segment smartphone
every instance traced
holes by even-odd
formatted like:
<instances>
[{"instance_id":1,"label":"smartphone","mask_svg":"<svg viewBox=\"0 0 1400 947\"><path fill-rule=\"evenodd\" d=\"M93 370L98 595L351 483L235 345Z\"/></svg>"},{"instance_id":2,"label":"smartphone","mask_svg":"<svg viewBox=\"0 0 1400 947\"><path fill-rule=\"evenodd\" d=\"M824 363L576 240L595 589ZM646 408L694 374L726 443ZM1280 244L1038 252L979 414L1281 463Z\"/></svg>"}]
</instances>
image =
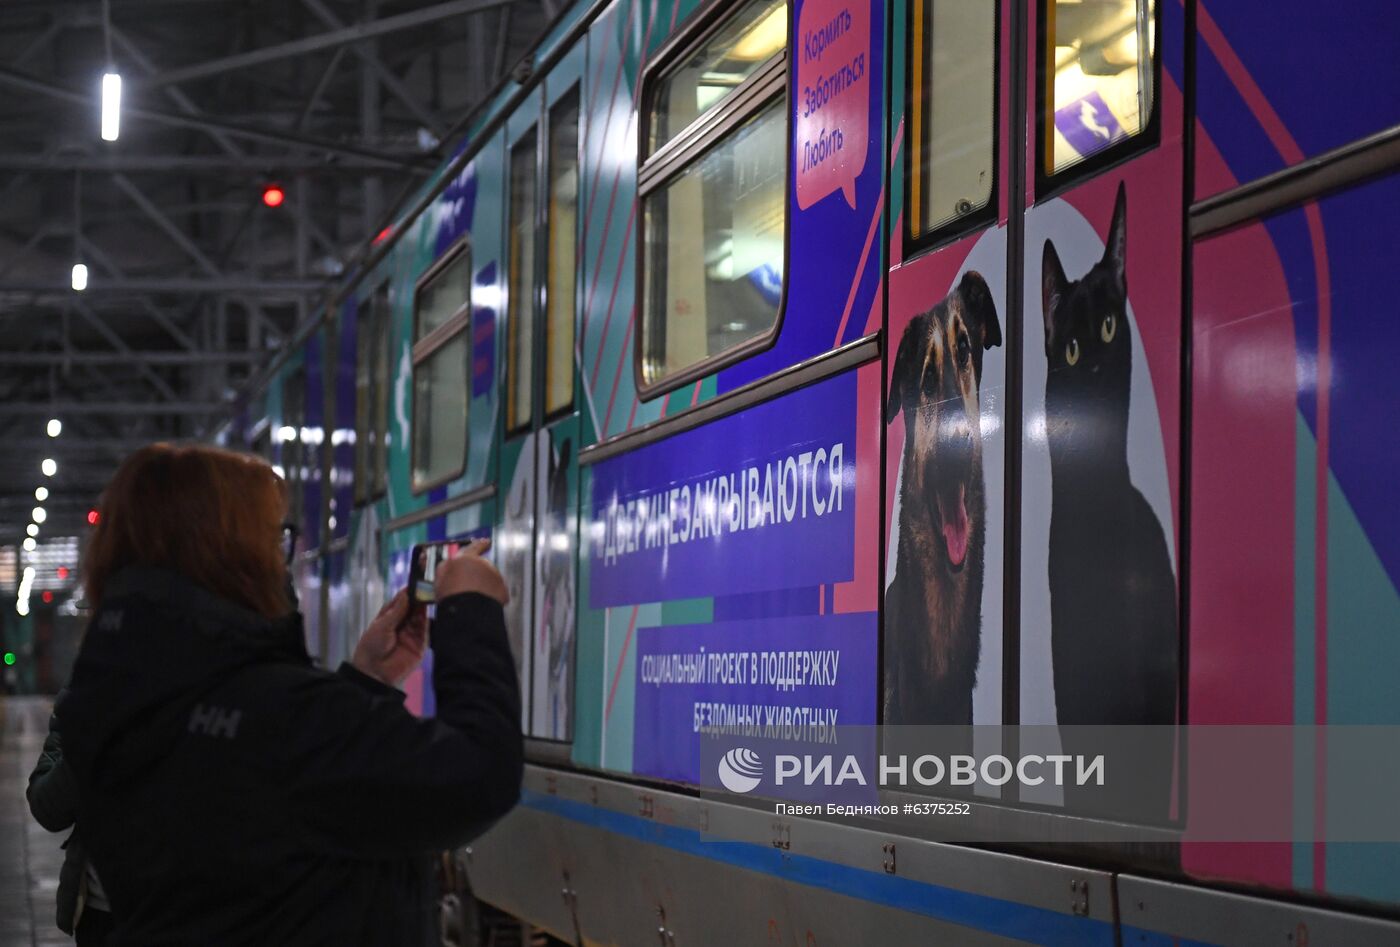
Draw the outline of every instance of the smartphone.
<instances>
[{"instance_id":1,"label":"smartphone","mask_svg":"<svg viewBox=\"0 0 1400 947\"><path fill-rule=\"evenodd\" d=\"M411 605L425 607L435 602L435 578L438 565L456 554L462 544L456 541L419 544L414 546L411 555L408 591Z\"/></svg>"}]
</instances>

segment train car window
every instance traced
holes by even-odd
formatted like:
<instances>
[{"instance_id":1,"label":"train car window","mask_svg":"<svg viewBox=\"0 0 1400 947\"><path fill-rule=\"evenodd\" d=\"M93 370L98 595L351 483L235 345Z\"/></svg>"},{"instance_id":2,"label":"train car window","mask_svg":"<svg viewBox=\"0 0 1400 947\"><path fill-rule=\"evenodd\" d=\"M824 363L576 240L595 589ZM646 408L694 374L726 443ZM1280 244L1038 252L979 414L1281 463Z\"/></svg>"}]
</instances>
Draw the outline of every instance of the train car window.
<instances>
[{"instance_id":1,"label":"train car window","mask_svg":"<svg viewBox=\"0 0 1400 947\"><path fill-rule=\"evenodd\" d=\"M356 426L354 487L356 504L364 503L384 494L387 486L387 430L390 329L390 312L389 291L386 283L377 290L360 310L356 356Z\"/></svg>"},{"instance_id":2,"label":"train car window","mask_svg":"<svg viewBox=\"0 0 1400 947\"><path fill-rule=\"evenodd\" d=\"M788 139L786 72L787 14L785 5L755 1L744 4L672 61L665 60L644 80L644 101L650 102L648 138L670 143L646 159L639 173L642 209L640 328L637 352L638 386L645 398L673 388L763 346L776 336L785 280L787 143Z\"/></svg>"},{"instance_id":3,"label":"train car window","mask_svg":"<svg viewBox=\"0 0 1400 947\"><path fill-rule=\"evenodd\" d=\"M788 13L786 0L749 0L714 33L685 56L661 78L651 101L647 155L652 154L701 116L714 110L775 54L787 48Z\"/></svg>"},{"instance_id":4,"label":"train car window","mask_svg":"<svg viewBox=\"0 0 1400 947\"><path fill-rule=\"evenodd\" d=\"M282 444L281 459L288 490L289 508L289 520L294 523L302 523L303 505L302 487L311 475L306 463L312 452L307 449L308 433L306 426L306 375L304 369L300 369L287 376L283 386L282 409L282 425L278 434ZM315 542L314 537L306 537L309 542Z\"/></svg>"},{"instance_id":5,"label":"train car window","mask_svg":"<svg viewBox=\"0 0 1400 947\"><path fill-rule=\"evenodd\" d=\"M960 0L917 0L913 3L910 60L910 123L911 135L909 223L911 236L917 238L943 228L989 206L994 187L997 59L997 3Z\"/></svg>"},{"instance_id":6,"label":"train car window","mask_svg":"<svg viewBox=\"0 0 1400 947\"><path fill-rule=\"evenodd\" d=\"M566 410L572 406L574 389L574 361L577 266L577 226L579 179L579 93L577 86L551 107L549 115L548 194L548 230L545 344L545 415Z\"/></svg>"},{"instance_id":7,"label":"train car window","mask_svg":"<svg viewBox=\"0 0 1400 947\"><path fill-rule=\"evenodd\" d=\"M533 374L535 299L537 132L533 130L513 147L510 154L507 324L506 409L506 431L512 432L530 425L533 413Z\"/></svg>"},{"instance_id":8,"label":"train car window","mask_svg":"<svg viewBox=\"0 0 1400 947\"><path fill-rule=\"evenodd\" d=\"M415 340L413 349L412 482L415 493L446 482L460 475L466 465L469 400L468 375L471 312L470 299L471 257L465 240L452 249L420 280L415 293Z\"/></svg>"},{"instance_id":9,"label":"train car window","mask_svg":"<svg viewBox=\"0 0 1400 947\"><path fill-rule=\"evenodd\" d=\"M1152 113L1155 45L1155 0L1047 0L1043 48L1046 73L1043 78L1044 126L1042 136L1044 172L1050 176L1074 167L1090 157L1143 132Z\"/></svg>"}]
</instances>

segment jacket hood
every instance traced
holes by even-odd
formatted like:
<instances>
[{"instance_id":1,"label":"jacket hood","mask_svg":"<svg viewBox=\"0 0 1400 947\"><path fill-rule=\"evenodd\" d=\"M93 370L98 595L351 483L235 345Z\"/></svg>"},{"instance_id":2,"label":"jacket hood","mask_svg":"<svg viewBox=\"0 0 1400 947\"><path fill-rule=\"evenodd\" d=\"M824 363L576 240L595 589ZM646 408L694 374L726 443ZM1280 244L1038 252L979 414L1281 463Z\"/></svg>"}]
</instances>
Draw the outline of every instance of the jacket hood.
<instances>
[{"instance_id":1,"label":"jacket hood","mask_svg":"<svg viewBox=\"0 0 1400 947\"><path fill-rule=\"evenodd\" d=\"M83 785L114 785L144 771L189 730L191 712L205 694L247 666L270 662L310 663L299 612L273 621L213 594L178 573L154 567L137 566L123 570L108 580L101 604L89 623L60 717L65 753Z\"/></svg>"}]
</instances>

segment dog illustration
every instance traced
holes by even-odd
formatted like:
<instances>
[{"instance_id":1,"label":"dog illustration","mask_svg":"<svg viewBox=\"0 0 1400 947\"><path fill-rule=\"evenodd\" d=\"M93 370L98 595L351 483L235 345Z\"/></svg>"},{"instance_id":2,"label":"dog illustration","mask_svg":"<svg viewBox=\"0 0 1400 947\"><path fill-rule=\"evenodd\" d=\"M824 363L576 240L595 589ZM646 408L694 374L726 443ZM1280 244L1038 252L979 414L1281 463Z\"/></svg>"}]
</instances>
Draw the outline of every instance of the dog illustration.
<instances>
[{"instance_id":1,"label":"dog illustration","mask_svg":"<svg viewBox=\"0 0 1400 947\"><path fill-rule=\"evenodd\" d=\"M980 654L981 603L984 571L985 503L980 416L980 388L984 350L1002 344L1002 335L992 294L982 275L969 271L945 299L907 325L897 349L886 410L887 425L902 411L905 424L896 575L886 593L886 722L893 724L972 724L972 693Z\"/></svg>"}]
</instances>

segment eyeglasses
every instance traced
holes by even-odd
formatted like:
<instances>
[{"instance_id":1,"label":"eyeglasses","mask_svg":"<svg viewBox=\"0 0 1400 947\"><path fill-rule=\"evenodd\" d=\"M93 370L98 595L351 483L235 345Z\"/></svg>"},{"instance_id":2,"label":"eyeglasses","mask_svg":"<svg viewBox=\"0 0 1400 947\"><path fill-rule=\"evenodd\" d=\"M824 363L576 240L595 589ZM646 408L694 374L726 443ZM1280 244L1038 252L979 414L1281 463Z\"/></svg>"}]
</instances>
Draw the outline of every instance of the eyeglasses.
<instances>
[{"instance_id":1,"label":"eyeglasses","mask_svg":"<svg viewBox=\"0 0 1400 947\"><path fill-rule=\"evenodd\" d=\"M284 522L281 527L281 543L286 565L290 566L295 558L296 548L296 542L299 535L299 528L293 522Z\"/></svg>"}]
</instances>

